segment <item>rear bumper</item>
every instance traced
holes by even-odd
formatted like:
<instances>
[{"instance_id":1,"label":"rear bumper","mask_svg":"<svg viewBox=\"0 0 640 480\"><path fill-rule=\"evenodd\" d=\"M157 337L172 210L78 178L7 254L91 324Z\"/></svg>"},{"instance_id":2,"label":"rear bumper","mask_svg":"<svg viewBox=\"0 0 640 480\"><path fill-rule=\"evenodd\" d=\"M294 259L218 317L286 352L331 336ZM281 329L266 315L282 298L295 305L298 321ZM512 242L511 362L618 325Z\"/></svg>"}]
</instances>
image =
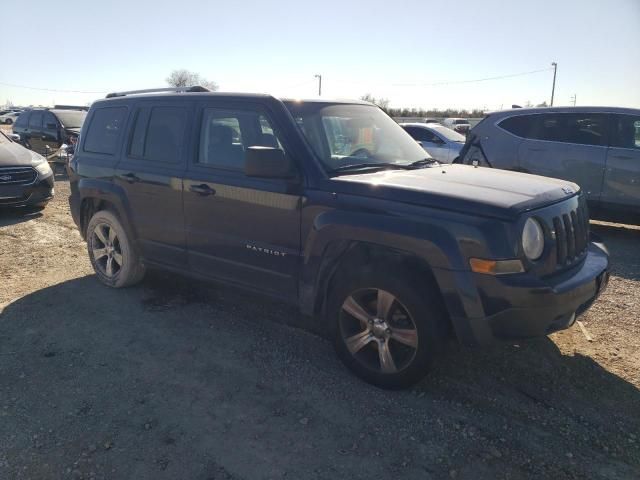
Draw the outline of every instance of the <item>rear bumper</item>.
<instances>
[{"instance_id":1,"label":"rear bumper","mask_svg":"<svg viewBox=\"0 0 640 480\"><path fill-rule=\"evenodd\" d=\"M35 183L28 185L10 185L0 186L0 208L12 208L39 205L52 199L54 195L54 178L52 173L45 177L38 177Z\"/></svg>"},{"instance_id":2,"label":"rear bumper","mask_svg":"<svg viewBox=\"0 0 640 480\"><path fill-rule=\"evenodd\" d=\"M591 243L584 261L573 269L548 279L540 279L528 274L500 276L472 274L485 315L481 317L469 318L454 318L454 325L463 325L463 344L487 344L496 339L544 336L553 332L570 327L578 316L585 312L605 289L608 282L608 270L609 264L608 253L603 244Z\"/></svg>"}]
</instances>

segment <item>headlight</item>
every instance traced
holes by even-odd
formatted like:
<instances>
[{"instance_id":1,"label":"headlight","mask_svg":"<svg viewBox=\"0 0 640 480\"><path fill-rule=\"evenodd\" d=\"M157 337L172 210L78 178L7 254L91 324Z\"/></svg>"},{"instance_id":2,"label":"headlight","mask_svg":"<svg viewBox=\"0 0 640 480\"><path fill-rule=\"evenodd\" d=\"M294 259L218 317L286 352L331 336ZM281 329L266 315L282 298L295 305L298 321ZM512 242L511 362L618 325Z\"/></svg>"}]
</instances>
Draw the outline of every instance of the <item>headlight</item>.
<instances>
[{"instance_id":1,"label":"headlight","mask_svg":"<svg viewBox=\"0 0 640 480\"><path fill-rule=\"evenodd\" d=\"M40 175L46 175L52 172L52 171L46 159L37 153L32 151L32 165Z\"/></svg>"},{"instance_id":2,"label":"headlight","mask_svg":"<svg viewBox=\"0 0 640 480\"><path fill-rule=\"evenodd\" d=\"M524 226L522 234L522 241L523 251L529 260L536 260L540 258L544 249L544 232L539 222L532 218L528 218Z\"/></svg>"}]
</instances>

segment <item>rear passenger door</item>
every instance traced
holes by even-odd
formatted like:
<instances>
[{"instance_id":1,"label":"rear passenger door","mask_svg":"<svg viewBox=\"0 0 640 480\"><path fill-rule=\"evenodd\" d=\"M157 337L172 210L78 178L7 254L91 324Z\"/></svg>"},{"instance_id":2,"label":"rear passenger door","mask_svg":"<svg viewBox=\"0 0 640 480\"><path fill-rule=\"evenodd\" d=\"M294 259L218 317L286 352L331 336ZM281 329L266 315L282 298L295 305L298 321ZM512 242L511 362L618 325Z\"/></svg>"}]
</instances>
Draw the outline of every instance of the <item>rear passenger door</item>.
<instances>
[{"instance_id":1,"label":"rear passenger door","mask_svg":"<svg viewBox=\"0 0 640 480\"><path fill-rule=\"evenodd\" d=\"M186 246L182 200L182 177L186 168L186 157L190 152L187 146L186 138L189 133L193 107L190 101L142 101L134 105L132 120L129 124L126 148L116 166L115 181L126 193L129 202L132 222L135 226L141 252L146 261L182 268L187 268Z\"/></svg>"},{"instance_id":2,"label":"rear passenger door","mask_svg":"<svg viewBox=\"0 0 640 480\"><path fill-rule=\"evenodd\" d=\"M190 267L194 272L270 293L281 297L294 298L297 294L297 270L300 251L300 229L301 189L300 181L248 177L243 173L245 152L248 147L258 145L280 148L287 152L268 113L260 105L246 104L223 104L211 102L203 105L199 112L196 143L199 147L188 169L184 183L184 206Z\"/></svg>"},{"instance_id":3,"label":"rear passenger door","mask_svg":"<svg viewBox=\"0 0 640 480\"><path fill-rule=\"evenodd\" d=\"M520 168L530 173L567 180L578 184L586 195L590 204L595 206L599 202L607 153L608 115L587 113L555 113L530 115L531 121L526 140L522 142L519 149Z\"/></svg>"},{"instance_id":4,"label":"rear passenger door","mask_svg":"<svg viewBox=\"0 0 640 480\"><path fill-rule=\"evenodd\" d=\"M612 118L611 139L608 151L602 198L603 207L615 208L631 212L640 213L640 115L613 114Z\"/></svg>"},{"instance_id":5,"label":"rear passenger door","mask_svg":"<svg viewBox=\"0 0 640 480\"><path fill-rule=\"evenodd\" d=\"M39 110L31 112L26 133L25 141L26 141L32 150L40 154L45 154L44 148L44 144L42 140L42 131L43 111Z\"/></svg>"}]
</instances>

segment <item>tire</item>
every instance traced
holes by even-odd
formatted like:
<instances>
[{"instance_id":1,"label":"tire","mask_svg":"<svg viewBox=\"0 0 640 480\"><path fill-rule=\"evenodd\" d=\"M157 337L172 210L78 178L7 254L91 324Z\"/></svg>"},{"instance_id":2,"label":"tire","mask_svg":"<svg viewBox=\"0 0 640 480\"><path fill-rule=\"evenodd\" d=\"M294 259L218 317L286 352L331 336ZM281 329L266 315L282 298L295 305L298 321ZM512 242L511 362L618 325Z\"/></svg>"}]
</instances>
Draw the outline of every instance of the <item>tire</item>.
<instances>
[{"instance_id":1,"label":"tire","mask_svg":"<svg viewBox=\"0 0 640 480\"><path fill-rule=\"evenodd\" d=\"M12 125L13 123L12 119L9 118L5 120L5 124L8 125Z\"/></svg>"},{"instance_id":2,"label":"tire","mask_svg":"<svg viewBox=\"0 0 640 480\"><path fill-rule=\"evenodd\" d=\"M122 288L134 285L140 282L144 276L145 269L133 245L130 237L116 215L112 211L103 210L95 213L88 223L86 235L89 257L95 272L100 281L111 288Z\"/></svg>"},{"instance_id":3,"label":"tire","mask_svg":"<svg viewBox=\"0 0 640 480\"><path fill-rule=\"evenodd\" d=\"M447 317L435 286L425 283L423 279L413 279L409 272L399 268L392 267L367 270L345 276L338 275L338 282L330 291L327 312L333 323L335 348L340 359L354 373L364 381L385 389L397 389L409 387L423 378L428 372L434 360L445 345Z\"/></svg>"}]
</instances>

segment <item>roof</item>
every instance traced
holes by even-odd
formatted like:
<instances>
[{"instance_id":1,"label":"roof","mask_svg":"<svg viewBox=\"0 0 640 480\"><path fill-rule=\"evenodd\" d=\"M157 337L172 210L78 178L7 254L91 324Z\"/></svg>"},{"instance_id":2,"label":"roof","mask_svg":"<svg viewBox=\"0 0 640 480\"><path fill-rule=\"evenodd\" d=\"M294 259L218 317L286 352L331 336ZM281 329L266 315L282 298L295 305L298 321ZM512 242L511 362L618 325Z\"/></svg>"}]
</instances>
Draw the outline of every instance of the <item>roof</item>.
<instances>
[{"instance_id":1,"label":"roof","mask_svg":"<svg viewBox=\"0 0 640 480\"><path fill-rule=\"evenodd\" d=\"M500 115L515 114L519 115L526 114L557 113L579 113L583 112L588 113L623 113L640 114L640 109L637 109L625 107L601 106L560 106L556 107L543 107L521 108L517 108L488 112L487 115Z\"/></svg>"}]
</instances>

